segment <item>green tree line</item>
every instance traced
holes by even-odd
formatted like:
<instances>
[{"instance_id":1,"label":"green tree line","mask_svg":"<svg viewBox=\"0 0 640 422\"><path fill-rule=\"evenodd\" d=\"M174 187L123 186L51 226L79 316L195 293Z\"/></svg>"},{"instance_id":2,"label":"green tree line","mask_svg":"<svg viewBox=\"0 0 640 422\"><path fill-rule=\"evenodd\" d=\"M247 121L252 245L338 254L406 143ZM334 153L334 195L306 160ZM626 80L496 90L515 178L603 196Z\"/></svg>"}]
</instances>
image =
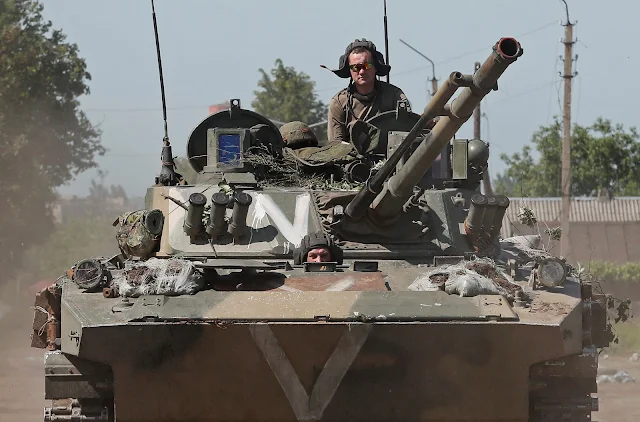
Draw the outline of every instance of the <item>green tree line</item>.
<instances>
[{"instance_id":1,"label":"green tree line","mask_svg":"<svg viewBox=\"0 0 640 422\"><path fill-rule=\"evenodd\" d=\"M596 196L604 189L621 196L633 196L640 195L640 144L635 126L626 131L622 125L614 123L610 120L600 117L590 126L573 125L571 133L571 171L572 175L571 192L572 196ZM501 158L508 167L503 173L497 175L494 181L495 192L513 196L548 197L560 197L561 191L562 125L557 117L552 124L540 127L532 136L530 144L525 145L521 152L510 155L501 154ZM533 153L534 149L539 155L539 159L534 159Z\"/></svg>"}]
</instances>

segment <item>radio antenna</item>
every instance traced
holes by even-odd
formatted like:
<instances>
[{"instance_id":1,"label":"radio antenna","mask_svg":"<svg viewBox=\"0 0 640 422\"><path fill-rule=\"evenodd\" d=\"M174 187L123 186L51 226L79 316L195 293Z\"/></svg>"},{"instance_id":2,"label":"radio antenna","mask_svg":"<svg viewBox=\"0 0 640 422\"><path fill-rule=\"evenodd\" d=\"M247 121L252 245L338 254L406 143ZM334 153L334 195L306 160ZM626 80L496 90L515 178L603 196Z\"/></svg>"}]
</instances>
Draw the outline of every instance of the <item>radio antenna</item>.
<instances>
[{"instance_id":1,"label":"radio antenna","mask_svg":"<svg viewBox=\"0 0 640 422\"><path fill-rule=\"evenodd\" d=\"M161 153L162 168L159 176L156 177L156 184L160 184L166 186L172 186L177 184L182 177L174 171L175 165L173 159L171 146L169 141L167 119L166 102L162 66L159 39L156 16L154 2L154 0L151 0L153 22L157 56L161 91L164 126L164 133L162 155Z\"/></svg>"},{"instance_id":2,"label":"radio antenna","mask_svg":"<svg viewBox=\"0 0 640 422\"><path fill-rule=\"evenodd\" d=\"M388 36L387 15L386 0L384 0L384 29L385 47L386 61L387 65L390 65L389 60L389 49ZM387 73L386 78L387 83L389 83L390 78L389 73Z\"/></svg>"}]
</instances>

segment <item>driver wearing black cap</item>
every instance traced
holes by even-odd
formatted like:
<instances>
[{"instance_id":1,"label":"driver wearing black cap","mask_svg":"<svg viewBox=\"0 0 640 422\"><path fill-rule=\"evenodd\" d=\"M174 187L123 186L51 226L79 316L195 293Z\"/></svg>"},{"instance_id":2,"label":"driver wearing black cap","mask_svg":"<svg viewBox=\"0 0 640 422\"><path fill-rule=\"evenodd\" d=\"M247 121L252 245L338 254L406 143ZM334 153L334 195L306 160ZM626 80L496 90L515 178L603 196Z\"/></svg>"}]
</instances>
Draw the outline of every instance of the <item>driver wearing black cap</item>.
<instances>
[{"instance_id":1,"label":"driver wearing black cap","mask_svg":"<svg viewBox=\"0 0 640 422\"><path fill-rule=\"evenodd\" d=\"M406 96L401 89L389 83L379 80L376 76L386 76L390 70L390 66L384 62L384 58L373 43L365 39L357 39L348 45L344 53L339 60L339 69L332 70L334 74L342 78L350 78L348 87L337 93L330 101L328 116L328 142L350 142L349 127L350 123L356 120L367 120L383 112L395 110L399 101L404 103L407 111L411 111L411 106Z\"/></svg>"}]
</instances>

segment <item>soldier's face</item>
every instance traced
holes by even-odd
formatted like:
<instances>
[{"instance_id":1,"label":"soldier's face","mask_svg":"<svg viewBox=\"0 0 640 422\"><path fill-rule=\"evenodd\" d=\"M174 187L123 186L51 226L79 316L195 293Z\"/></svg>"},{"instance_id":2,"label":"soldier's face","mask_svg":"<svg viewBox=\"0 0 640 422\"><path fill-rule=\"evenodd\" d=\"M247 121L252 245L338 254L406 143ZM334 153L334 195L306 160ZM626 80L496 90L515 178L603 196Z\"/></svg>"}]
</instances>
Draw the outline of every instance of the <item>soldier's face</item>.
<instances>
[{"instance_id":1,"label":"soldier's face","mask_svg":"<svg viewBox=\"0 0 640 422\"><path fill-rule=\"evenodd\" d=\"M323 247L318 247L320 248L315 248L309 251L307 255L307 262L331 262L331 254L328 249Z\"/></svg>"},{"instance_id":2,"label":"soldier's face","mask_svg":"<svg viewBox=\"0 0 640 422\"><path fill-rule=\"evenodd\" d=\"M368 51L358 53L350 53L349 58L350 74L355 84L362 87L373 86L375 79L376 70L373 61L371 53Z\"/></svg>"}]
</instances>

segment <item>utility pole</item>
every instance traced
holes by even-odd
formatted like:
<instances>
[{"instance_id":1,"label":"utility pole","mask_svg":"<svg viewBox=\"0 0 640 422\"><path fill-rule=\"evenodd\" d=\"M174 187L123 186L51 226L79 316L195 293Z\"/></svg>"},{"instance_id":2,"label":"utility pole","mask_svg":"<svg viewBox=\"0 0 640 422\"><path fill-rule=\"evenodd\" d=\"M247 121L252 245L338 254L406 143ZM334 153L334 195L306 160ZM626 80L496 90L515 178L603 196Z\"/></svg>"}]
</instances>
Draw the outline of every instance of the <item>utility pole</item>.
<instances>
[{"instance_id":1,"label":"utility pole","mask_svg":"<svg viewBox=\"0 0 640 422\"><path fill-rule=\"evenodd\" d=\"M437 80L435 76L435 67L434 62L425 55L401 39L400 38L400 42L401 42L418 54L430 62L432 67L432 71L431 88L431 97L433 97L437 91L438 89L438 84Z\"/></svg>"},{"instance_id":2,"label":"utility pole","mask_svg":"<svg viewBox=\"0 0 640 422\"><path fill-rule=\"evenodd\" d=\"M569 222L571 202L571 116L571 87L572 79L576 74L573 73L573 25L569 18L568 6L565 0L561 0L565 5L566 14L565 33L565 38L563 42L565 46L564 57L564 73L561 75L564 80L564 99L563 122L562 162L561 179L562 197L561 220L561 231L560 254L569 261L571 257L570 232L570 222Z\"/></svg>"},{"instance_id":3,"label":"utility pole","mask_svg":"<svg viewBox=\"0 0 640 422\"><path fill-rule=\"evenodd\" d=\"M476 108L475 108L473 113L474 131L473 137L476 139L481 140L481 107L479 102ZM488 169L488 164L483 175L483 189L485 195L493 195L492 187ZM474 73L477 72L481 65L479 62L475 62L474 69Z\"/></svg>"}]
</instances>

